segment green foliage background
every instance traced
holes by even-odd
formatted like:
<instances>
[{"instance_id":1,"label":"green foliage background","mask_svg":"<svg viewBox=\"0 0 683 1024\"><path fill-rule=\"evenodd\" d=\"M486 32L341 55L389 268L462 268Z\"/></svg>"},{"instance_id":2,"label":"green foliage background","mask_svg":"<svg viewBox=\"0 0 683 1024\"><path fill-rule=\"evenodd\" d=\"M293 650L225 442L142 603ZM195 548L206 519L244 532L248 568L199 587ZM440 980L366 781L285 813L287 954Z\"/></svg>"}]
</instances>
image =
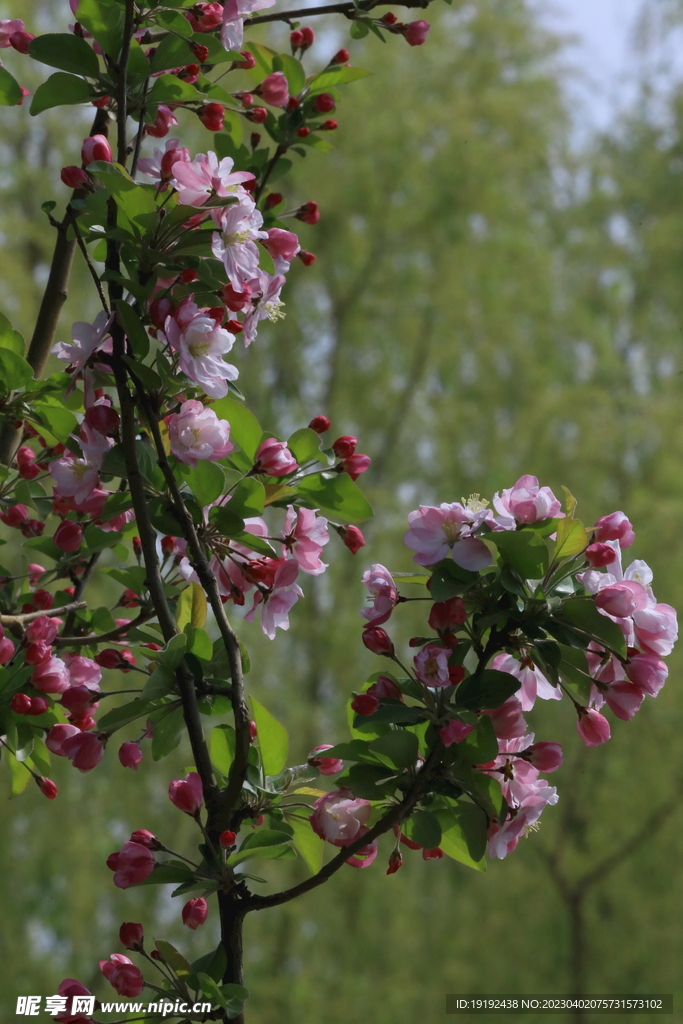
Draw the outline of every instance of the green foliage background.
<instances>
[{"instance_id":1,"label":"green foliage background","mask_svg":"<svg viewBox=\"0 0 683 1024\"><path fill-rule=\"evenodd\" d=\"M323 213L318 227L299 226L303 245L319 255L314 268L294 267L286 296L288 320L266 330L240 359L241 385L265 423L286 433L320 411L332 416L335 433L356 433L375 462L365 478L377 515L366 531L368 546L354 558L331 542L329 574L308 583L289 630L272 644L246 625L254 693L291 728L299 761L312 745L344 739L344 700L377 666L360 644L360 573L373 561L404 571L412 564L401 542L407 512L418 504L456 500L475 491L487 496L527 471L578 496L584 522L621 507L638 530L634 554L653 565L657 598L678 606L683 596L683 430L681 412L683 100L677 86L655 103L646 83L636 105L605 135L578 150L564 93L561 43L540 28L525 0L458 2L429 10L433 35L421 50L409 50L400 39L353 42L353 61L376 72L345 95L332 157L311 156L282 186L292 203L315 198ZM260 1024L441 1021L447 992L674 992L680 1001L681 911L681 656L673 655L669 685L630 723L614 722L612 743L591 752L581 748L568 707L537 707L532 716L537 738L563 740L567 763L555 776L561 803L546 810L540 831L481 876L449 861L425 863L414 853L396 876L384 876L385 849L369 871L344 870L315 894L247 923L246 952L251 1021ZM168 846L187 853L191 824L170 809L165 793L168 780L189 763L187 751L156 766L146 759L135 776L119 767L114 750L88 777L58 765L59 800L49 804L35 791L2 809L0 833L0 1002L12 1015L16 994L52 993L63 976L78 977L108 999L96 961L118 950L119 922L132 919L196 956L209 946L211 926L194 935L179 925L179 907L154 889L115 891L103 859L137 827L158 831ZM3 111L0 229L0 307L29 334L53 241L39 202L65 196L57 171L76 159L91 111L51 111L33 124L25 107ZM98 311L83 268L77 264L60 337L73 319L89 319ZM32 31L48 29L55 12L35 1L20 11ZM8 51L7 65L31 88L35 72L27 59ZM419 615L402 615L402 638L421 631ZM211 140L194 125L195 149L211 148ZM285 879L269 866L269 885Z\"/></svg>"}]
</instances>

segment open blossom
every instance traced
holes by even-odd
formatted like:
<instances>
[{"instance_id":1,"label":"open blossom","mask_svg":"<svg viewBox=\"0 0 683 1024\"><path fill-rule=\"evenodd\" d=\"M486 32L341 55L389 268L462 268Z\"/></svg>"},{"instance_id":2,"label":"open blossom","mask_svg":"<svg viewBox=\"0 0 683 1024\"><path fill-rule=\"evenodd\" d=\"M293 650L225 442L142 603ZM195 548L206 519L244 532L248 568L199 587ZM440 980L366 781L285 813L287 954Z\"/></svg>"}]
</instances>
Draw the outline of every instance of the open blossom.
<instances>
[{"instance_id":1,"label":"open blossom","mask_svg":"<svg viewBox=\"0 0 683 1024\"><path fill-rule=\"evenodd\" d=\"M376 563L362 576L362 582L366 586L373 601L372 606L362 609L360 613L362 617L366 619L369 625L380 625L388 620L398 600L398 592L390 572L383 565Z\"/></svg>"},{"instance_id":2,"label":"open blossom","mask_svg":"<svg viewBox=\"0 0 683 1024\"><path fill-rule=\"evenodd\" d=\"M77 371L81 371L86 363L96 351L103 347L107 338L112 318L103 310L97 316L92 323L77 321L72 326L72 344L60 342L53 347L52 353L60 359L66 362Z\"/></svg>"},{"instance_id":3,"label":"open blossom","mask_svg":"<svg viewBox=\"0 0 683 1024\"><path fill-rule=\"evenodd\" d=\"M286 442L281 442L274 438L268 438L259 445L255 455L255 465L258 471L267 475L280 477L295 472L299 468L298 464L287 447Z\"/></svg>"},{"instance_id":4,"label":"open blossom","mask_svg":"<svg viewBox=\"0 0 683 1024\"><path fill-rule=\"evenodd\" d=\"M491 858L502 859L515 848L521 835L525 835L538 819L546 805L546 801L539 795L530 795L519 808L515 808L503 825L490 830L488 842L488 853Z\"/></svg>"},{"instance_id":5,"label":"open blossom","mask_svg":"<svg viewBox=\"0 0 683 1024\"><path fill-rule=\"evenodd\" d=\"M601 588L596 595L595 600L596 605L600 610L618 618L628 617L638 610L649 607L654 601L651 596L643 585L634 580L622 580Z\"/></svg>"},{"instance_id":6,"label":"open blossom","mask_svg":"<svg viewBox=\"0 0 683 1024\"><path fill-rule=\"evenodd\" d=\"M282 559L278 562L271 588L264 594L262 590L257 590L252 608L245 617L247 621L253 621L257 607L261 606L261 626L264 633L271 639L275 638L277 627L285 630L289 629L289 612L299 597L304 597L303 592L296 582L299 566L295 560Z\"/></svg>"},{"instance_id":7,"label":"open blossom","mask_svg":"<svg viewBox=\"0 0 683 1024\"><path fill-rule=\"evenodd\" d=\"M31 682L34 687L45 693L62 693L70 688L71 682L69 672L66 663L56 656L52 656L47 660L36 666L31 677Z\"/></svg>"},{"instance_id":8,"label":"open blossom","mask_svg":"<svg viewBox=\"0 0 683 1024\"><path fill-rule=\"evenodd\" d=\"M230 426L227 420L220 420L212 410L203 406L200 401L190 400L182 404L180 412L169 417L168 424L171 451L181 461L194 467L200 460L216 461L225 457L234 449L229 439Z\"/></svg>"},{"instance_id":9,"label":"open blossom","mask_svg":"<svg viewBox=\"0 0 683 1024\"><path fill-rule=\"evenodd\" d=\"M258 294L248 308L243 325L243 339L246 348L256 339L258 324L266 318L274 322L286 315L281 311L284 304L280 298L281 291L285 281L285 277L281 272L271 276L260 268L257 272L255 280L251 282L252 290Z\"/></svg>"},{"instance_id":10,"label":"open blossom","mask_svg":"<svg viewBox=\"0 0 683 1024\"><path fill-rule=\"evenodd\" d=\"M514 693L498 708L485 710L484 714L490 715L498 739L509 740L514 739L525 735L527 731L527 724L523 716L521 701Z\"/></svg>"},{"instance_id":11,"label":"open blossom","mask_svg":"<svg viewBox=\"0 0 683 1024\"><path fill-rule=\"evenodd\" d=\"M239 372L235 366L225 362L223 358L232 348L235 340L234 335L217 325L206 309L200 309L192 302L194 312L190 319L184 323L179 323L175 316L167 316L164 326L164 334L172 348L179 353L179 363L181 369L189 379L199 384L207 395L213 398L225 397L228 392L227 381L237 379Z\"/></svg>"},{"instance_id":12,"label":"open blossom","mask_svg":"<svg viewBox=\"0 0 683 1024\"><path fill-rule=\"evenodd\" d=\"M214 151L209 151L206 155L200 154L191 161L181 159L173 165L172 170L175 185L178 190L178 200L180 204L200 207L213 195L224 198L232 194L253 207L250 197L243 187L243 182L254 180L254 175L249 172L231 170L235 162L228 156L219 161Z\"/></svg>"},{"instance_id":13,"label":"open blossom","mask_svg":"<svg viewBox=\"0 0 683 1024\"><path fill-rule=\"evenodd\" d=\"M73 766L83 773L87 772L95 768L102 759L104 751L104 742L99 736L91 732L85 732L79 731L76 735L68 737L62 744L62 752L72 762Z\"/></svg>"},{"instance_id":14,"label":"open blossom","mask_svg":"<svg viewBox=\"0 0 683 1024\"><path fill-rule=\"evenodd\" d=\"M349 789L339 789L320 797L313 805L313 812L309 820L314 831L323 839L338 847L347 845L362 834L372 811L370 801L354 797Z\"/></svg>"},{"instance_id":15,"label":"open blossom","mask_svg":"<svg viewBox=\"0 0 683 1024\"><path fill-rule=\"evenodd\" d=\"M285 552L289 552L302 570L311 575L319 575L327 568L327 564L322 562L320 557L324 546L329 542L326 518L317 515L316 511L304 508L295 509L289 504L286 516L283 534Z\"/></svg>"},{"instance_id":16,"label":"open blossom","mask_svg":"<svg viewBox=\"0 0 683 1024\"><path fill-rule=\"evenodd\" d=\"M273 6L275 0L225 0L223 11L223 22L221 32L221 41L226 50L241 50L244 36L243 31L245 18L259 10Z\"/></svg>"},{"instance_id":17,"label":"open blossom","mask_svg":"<svg viewBox=\"0 0 683 1024\"><path fill-rule=\"evenodd\" d=\"M140 994L144 987L144 979L139 969L123 954L111 954L109 961L99 961L101 971L119 995L129 997L134 997Z\"/></svg>"},{"instance_id":18,"label":"open blossom","mask_svg":"<svg viewBox=\"0 0 683 1024\"><path fill-rule=\"evenodd\" d=\"M645 651L660 657L664 657L670 654L678 637L677 615L675 609L667 604L656 604L637 610L633 615L635 634L638 643Z\"/></svg>"},{"instance_id":19,"label":"open blossom","mask_svg":"<svg viewBox=\"0 0 683 1024\"><path fill-rule=\"evenodd\" d=\"M509 673L519 679L522 685L515 695L520 700L523 711L528 711L532 709L537 698L559 700L563 696L560 688L552 685L538 668L529 662L520 662L512 655L501 653L493 660L491 667L496 670Z\"/></svg>"},{"instance_id":20,"label":"open blossom","mask_svg":"<svg viewBox=\"0 0 683 1024\"><path fill-rule=\"evenodd\" d=\"M474 513L458 502L450 504L442 503L440 507L422 506L408 515L410 527L404 537L405 545L415 552L414 561L425 566L436 564L450 554L455 562L463 568L476 571L485 567L492 562L490 551L482 541L470 534L490 514L488 510Z\"/></svg>"},{"instance_id":21,"label":"open blossom","mask_svg":"<svg viewBox=\"0 0 683 1024\"><path fill-rule=\"evenodd\" d=\"M179 146L179 138L168 139L163 149L155 148L152 158L141 158L138 162L138 170L158 180L168 181L173 178L173 164L181 162L190 162L190 154L188 149Z\"/></svg>"},{"instance_id":22,"label":"open blossom","mask_svg":"<svg viewBox=\"0 0 683 1024\"><path fill-rule=\"evenodd\" d=\"M260 230L264 220L252 200L248 199L241 203L212 210L212 217L219 230L212 237L212 251L214 256L223 262L230 283L239 291L243 291L243 285L251 282L257 275L259 259L259 253L255 241L267 237L266 232Z\"/></svg>"},{"instance_id":23,"label":"open blossom","mask_svg":"<svg viewBox=\"0 0 683 1024\"><path fill-rule=\"evenodd\" d=\"M21 32L25 32L25 25L23 21L19 19L4 19L0 21L0 48L6 48L11 47L10 38L14 33Z\"/></svg>"},{"instance_id":24,"label":"open blossom","mask_svg":"<svg viewBox=\"0 0 683 1024\"><path fill-rule=\"evenodd\" d=\"M428 687L442 687L451 685L448 661L451 652L447 648L434 644L426 644L413 659L416 673L419 679Z\"/></svg>"},{"instance_id":25,"label":"open blossom","mask_svg":"<svg viewBox=\"0 0 683 1024\"><path fill-rule=\"evenodd\" d=\"M561 504L548 486L540 487L538 479L534 476L526 474L519 478L512 488L500 492L494 496L494 505L499 513L503 516L510 516L520 523L528 524L550 518L563 518L564 514L561 510Z\"/></svg>"}]
</instances>

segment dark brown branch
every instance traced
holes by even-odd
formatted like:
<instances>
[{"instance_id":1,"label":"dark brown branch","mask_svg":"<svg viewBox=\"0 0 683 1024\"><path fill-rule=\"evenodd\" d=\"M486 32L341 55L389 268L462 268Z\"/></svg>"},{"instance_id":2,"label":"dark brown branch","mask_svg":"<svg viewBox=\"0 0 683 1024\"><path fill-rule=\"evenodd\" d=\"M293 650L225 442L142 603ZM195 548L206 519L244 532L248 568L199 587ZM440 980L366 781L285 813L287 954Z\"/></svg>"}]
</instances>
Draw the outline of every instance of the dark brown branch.
<instances>
[{"instance_id":1,"label":"dark brown branch","mask_svg":"<svg viewBox=\"0 0 683 1024\"><path fill-rule=\"evenodd\" d=\"M105 633L101 634L90 634L82 636L59 636L53 641L53 645L58 646L80 646L95 645L103 642L114 641L125 638L126 634L131 630L148 621L152 617L153 613L147 611L139 614L136 619L125 625ZM85 606L84 602L81 606Z\"/></svg>"},{"instance_id":2,"label":"dark brown branch","mask_svg":"<svg viewBox=\"0 0 683 1024\"><path fill-rule=\"evenodd\" d=\"M245 27L256 24L278 21L288 22L292 20L335 13L344 14L352 20L360 14L367 13L377 6L387 5L387 0L371 0L371 2L362 3L356 8L353 3L341 3L322 5L318 7L303 8L249 18L245 22ZM411 9L418 8L425 9L432 0L398 0L393 6L401 6Z\"/></svg>"}]
</instances>

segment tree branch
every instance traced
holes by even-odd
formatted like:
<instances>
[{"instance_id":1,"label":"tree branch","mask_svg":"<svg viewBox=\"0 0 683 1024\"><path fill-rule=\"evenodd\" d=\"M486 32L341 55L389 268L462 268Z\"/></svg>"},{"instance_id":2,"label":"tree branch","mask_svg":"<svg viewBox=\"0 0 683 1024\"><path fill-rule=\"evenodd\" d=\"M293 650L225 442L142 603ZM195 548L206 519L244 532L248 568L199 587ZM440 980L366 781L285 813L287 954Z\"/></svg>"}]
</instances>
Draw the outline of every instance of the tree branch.
<instances>
[{"instance_id":1,"label":"tree branch","mask_svg":"<svg viewBox=\"0 0 683 1024\"><path fill-rule=\"evenodd\" d=\"M21 626L37 618L49 614L44 609L36 611L14 615L0 615L0 625L5 626ZM58 613L75 611L88 607L85 601L76 601L51 610L51 613Z\"/></svg>"}]
</instances>

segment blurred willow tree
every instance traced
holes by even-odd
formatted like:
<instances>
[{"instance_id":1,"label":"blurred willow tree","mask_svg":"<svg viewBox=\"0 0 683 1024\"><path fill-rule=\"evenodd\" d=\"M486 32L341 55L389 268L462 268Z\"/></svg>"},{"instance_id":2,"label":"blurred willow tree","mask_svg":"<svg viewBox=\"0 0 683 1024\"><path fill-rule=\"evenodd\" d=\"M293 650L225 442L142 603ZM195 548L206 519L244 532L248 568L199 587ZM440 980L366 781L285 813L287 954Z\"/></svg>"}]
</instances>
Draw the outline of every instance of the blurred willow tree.
<instances>
[{"instance_id":1,"label":"blurred willow tree","mask_svg":"<svg viewBox=\"0 0 683 1024\"><path fill-rule=\"evenodd\" d=\"M265 704L313 744L340 739L345 698L377 667L359 644L360 573L371 561L406 570L411 563L399 546L407 510L477 492L487 495L529 471L557 489L564 482L580 499L584 520L619 507L629 512L638 529L637 554L654 565L658 597L676 605L681 594L682 448L679 363L683 218L677 207L681 109L676 99L665 129L643 108L588 154L571 151L571 119L563 100L558 40L543 31L524 0L481 0L455 4L437 18L428 45L408 52L401 41L353 43L355 61L376 71L345 100L332 156L311 156L285 184L290 207L314 198L322 208L320 225L300 228L302 243L319 255L314 268L296 267L286 296L288 319L265 332L241 360L241 386L260 403L262 417L285 430L324 411L338 433L355 433L374 461L369 477L378 520L366 528L368 546L354 558L331 549L332 568L294 612L290 633L268 646L249 626L243 627ZM676 742L682 710L674 679L655 704L651 700L627 732L617 722L611 744L587 754L554 708L536 712L537 737L565 740L569 763L557 776L562 802L544 818L543 831L482 877L446 861L425 863L413 855L399 874L385 880L379 860L369 873L349 871L299 904L285 906L268 926L252 920L246 938L255 1020L265 1024L337 1024L370 1016L378 1024L442 1018L445 992L568 991L582 979L590 991L672 991L681 947L680 881L672 867L683 850L673 825L683 767ZM4 809L0 845L0 905L7 921L30 920L26 933L6 927L0 937L6 999L23 992L52 992L65 973L97 985L96 960L115 950L118 922L141 919L159 897L151 891L114 892L103 859L133 827L159 827L169 770L144 762L135 780L127 777L112 752L86 788L67 765L60 799L48 807L39 797ZM24 110L4 112L0 305L28 332L52 241L38 204L62 191L54 184L61 163L72 163L90 119L64 125L58 110L40 135ZM62 324L93 316L78 265ZM182 948L190 947L169 901L161 897L162 917ZM33 4L37 18L55 17L48 5ZM182 850L183 822L167 844ZM198 130L197 149L212 144Z\"/></svg>"}]
</instances>

